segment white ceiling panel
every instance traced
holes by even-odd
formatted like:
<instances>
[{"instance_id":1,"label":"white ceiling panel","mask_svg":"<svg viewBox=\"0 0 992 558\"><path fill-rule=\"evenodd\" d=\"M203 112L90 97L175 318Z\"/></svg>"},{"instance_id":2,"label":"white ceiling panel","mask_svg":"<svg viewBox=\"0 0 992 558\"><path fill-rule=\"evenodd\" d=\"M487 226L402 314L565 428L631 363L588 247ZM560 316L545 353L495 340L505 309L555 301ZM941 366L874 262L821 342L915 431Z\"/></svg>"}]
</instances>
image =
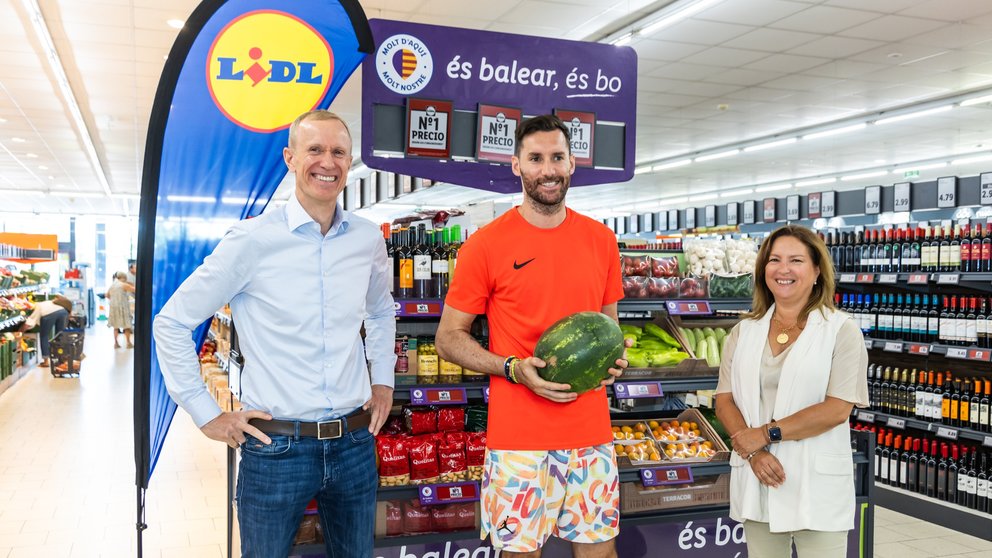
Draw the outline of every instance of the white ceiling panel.
<instances>
[{"instance_id":1,"label":"white ceiling panel","mask_svg":"<svg viewBox=\"0 0 992 558\"><path fill-rule=\"evenodd\" d=\"M926 33L947 25L946 23L938 21L893 15L886 15L859 26L848 29L839 34L843 36L888 41L902 41L916 35Z\"/></svg>"},{"instance_id":2,"label":"white ceiling panel","mask_svg":"<svg viewBox=\"0 0 992 558\"><path fill-rule=\"evenodd\" d=\"M788 50L789 54L827 58L845 58L883 45L883 41L859 39L835 36L828 36L819 38Z\"/></svg>"},{"instance_id":3,"label":"white ceiling panel","mask_svg":"<svg viewBox=\"0 0 992 558\"><path fill-rule=\"evenodd\" d=\"M713 47L696 54L686 57L683 61L693 64L697 64L729 68L741 66L764 58L768 56L767 52L748 50L737 48Z\"/></svg>"},{"instance_id":4,"label":"white ceiling panel","mask_svg":"<svg viewBox=\"0 0 992 558\"><path fill-rule=\"evenodd\" d=\"M948 21L948 22L961 21L985 15L992 13L992 4L986 0L955 0L942 2L923 2L903 10L902 14L916 17Z\"/></svg>"},{"instance_id":5,"label":"white ceiling panel","mask_svg":"<svg viewBox=\"0 0 992 558\"><path fill-rule=\"evenodd\" d=\"M671 41L715 46L745 34L753 30L753 26L690 19L681 22L677 25L666 28L649 38L661 39Z\"/></svg>"},{"instance_id":6,"label":"white ceiling panel","mask_svg":"<svg viewBox=\"0 0 992 558\"><path fill-rule=\"evenodd\" d=\"M774 29L760 28L746 34L726 42L721 46L737 49L746 49L770 52L780 52L807 44L823 38L821 35Z\"/></svg>"},{"instance_id":7,"label":"white ceiling panel","mask_svg":"<svg viewBox=\"0 0 992 558\"><path fill-rule=\"evenodd\" d=\"M671 61L677 61L707 49L704 45L646 39L642 39L634 42L631 46L635 49L640 59Z\"/></svg>"},{"instance_id":8,"label":"white ceiling panel","mask_svg":"<svg viewBox=\"0 0 992 558\"><path fill-rule=\"evenodd\" d=\"M799 56L787 54L776 54L746 65L745 68L758 70L771 71L782 71L790 73L801 72L821 65L831 61L828 59L815 57Z\"/></svg>"},{"instance_id":9,"label":"white ceiling panel","mask_svg":"<svg viewBox=\"0 0 992 558\"><path fill-rule=\"evenodd\" d=\"M834 34L868 22L875 19L879 18L879 14L865 11L825 6L814 6L768 25L773 28L824 34Z\"/></svg>"},{"instance_id":10,"label":"white ceiling panel","mask_svg":"<svg viewBox=\"0 0 992 558\"><path fill-rule=\"evenodd\" d=\"M808 5L796 2L780 0L749 0L745 2L722 2L717 5L702 12L696 17L700 19L719 22L750 25L759 27L767 25L808 8Z\"/></svg>"},{"instance_id":11,"label":"white ceiling panel","mask_svg":"<svg viewBox=\"0 0 992 558\"><path fill-rule=\"evenodd\" d=\"M782 76L782 73L735 68L726 70L717 74L705 78L704 81L743 86L751 86L764 83Z\"/></svg>"}]
</instances>

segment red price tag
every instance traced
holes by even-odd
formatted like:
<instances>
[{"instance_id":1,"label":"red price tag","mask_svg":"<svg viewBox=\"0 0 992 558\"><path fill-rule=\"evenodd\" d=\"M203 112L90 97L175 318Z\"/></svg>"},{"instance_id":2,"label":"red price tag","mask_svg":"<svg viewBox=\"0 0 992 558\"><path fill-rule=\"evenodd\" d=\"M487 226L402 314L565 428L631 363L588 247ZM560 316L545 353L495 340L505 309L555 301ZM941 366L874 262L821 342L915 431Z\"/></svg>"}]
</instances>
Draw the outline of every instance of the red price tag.
<instances>
[{"instance_id":1,"label":"red price tag","mask_svg":"<svg viewBox=\"0 0 992 558\"><path fill-rule=\"evenodd\" d=\"M923 273L917 273L913 274L910 274L908 280L908 284L927 284L929 281L929 274Z\"/></svg>"},{"instance_id":2,"label":"red price tag","mask_svg":"<svg viewBox=\"0 0 992 558\"><path fill-rule=\"evenodd\" d=\"M988 362L992 356L992 350L986 349L968 349L968 359L975 360L984 361Z\"/></svg>"},{"instance_id":3,"label":"red price tag","mask_svg":"<svg viewBox=\"0 0 992 558\"><path fill-rule=\"evenodd\" d=\"M467 394L465 388L433 388L417 387L410 390L410 403L413 405L459 405L467 403Z\"/></svg>"},{"instance_id":4,"label":"red price tag","mask_svg":"<svg viewBox=\"0 0 992 558\"><path fill-rule=\"evenodd\" d=\"M617 398L640 398L659 397L663 395L663 391L660 382L621 382L614 383L614 393Z\"/></svg>"},{"instance_id":5,"label":"red price tag","mask_svg":"<svg viewBox=\"0 0 992 558\"><path fill-rule=\"evenodd\" d=\"M642 484L646 487L667 485L688 484L693 483L693 475L690 466L681 466L679 467L670 467L646 469L640 469Z\"/></svg>"},{"instance_id":6,"label":"red price tag","mask_svg":"<svg viewBox=\"0 0 992 558\"><path fill-rule=\"evenodd\" d=\"M868 274L858 274L856 280L857 283L874 283L875 275L870 273Z\"/></svg>"},{"instance_id":7,"label":"red price tag","mask_svg":"<svg viewBox=\"0 0 992 558\"><path fill-rule=\"evenodd\" d=\"M669 314L676 315L707 315L712 314L712 310L708 301L668 301L666 304Z\"/></svg>"},{"instance_id":8,"label":"red price tag","mask_svg":"<svg viewBox=\"0 0 992 558\"><path fill-rule=\"evenodd\" d=\"M412 316L438 316L441 312L441 304L438 302L429 302L422 301L418 302L404 302L401 307L401 315Z\"/></svg>"},{"instance_id":9,"label":"red price tag","mask_svg":"<svg viewBox=\"0 0 992 558\"><path fill-rule=\"evenodd\" d=\"M434 485L426 485L417 490L421 505L432 505L474 501L479 500L479 492L478 485L474 482L466 482L462 483L457 483Z\"/></svg>"},{"instance_id":10,"label":"red price tag","mask_svg":"<svg viewBox=\"0 0 992 558\"><path fill-rule=\"evenodd\" d=\"M930 346L925 344L910 344L908 353L912 354L926 356L930 353Z\"/></svg>"}]
</instances>

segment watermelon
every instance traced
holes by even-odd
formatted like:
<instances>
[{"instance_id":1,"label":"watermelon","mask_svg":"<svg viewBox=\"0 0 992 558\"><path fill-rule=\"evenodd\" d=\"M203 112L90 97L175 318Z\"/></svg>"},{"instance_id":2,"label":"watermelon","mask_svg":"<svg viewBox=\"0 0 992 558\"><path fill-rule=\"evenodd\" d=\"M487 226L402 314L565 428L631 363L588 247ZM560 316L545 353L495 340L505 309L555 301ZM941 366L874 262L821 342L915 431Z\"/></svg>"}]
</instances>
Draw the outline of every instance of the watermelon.
<instances>
[{"instance_id":1,"label":"watermelon","mask_svg":"<svg viewBox=\"0 0 992 558\"><path fill-rule=\"evenodd\" d=\"M538 369L540 376L547 381L556 383L569 384L573 393L583 393L599 386L602 381L610 377L608 369L616 366L615 361L623 357L624 341L621 329L613 319L599 312L586 311L576 313L561 319L553 324L542 334L535 347L534 355L545 362L547 366Z\"/></svg>"}]
</instances>

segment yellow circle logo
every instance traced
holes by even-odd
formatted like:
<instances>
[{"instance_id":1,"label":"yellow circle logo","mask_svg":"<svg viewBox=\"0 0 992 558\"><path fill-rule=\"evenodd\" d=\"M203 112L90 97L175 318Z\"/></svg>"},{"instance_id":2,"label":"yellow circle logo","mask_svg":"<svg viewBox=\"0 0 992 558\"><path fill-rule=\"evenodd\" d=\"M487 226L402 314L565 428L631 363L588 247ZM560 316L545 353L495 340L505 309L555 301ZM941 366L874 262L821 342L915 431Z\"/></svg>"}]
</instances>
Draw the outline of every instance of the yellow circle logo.
<instances>
[{"instance_id":1,"label":"yellow circle logo","mask_svg":"<svg viewBox=\"0 0 992 558\"><path fill-rule=\"evenodd\" d=\"M218 109L233 122L247 129L258 132L270 132L288 128L297 116L316 107L325 96L333 74L333 53L327 41L309 25L293 15L273 10L260 10L247 13L232 21L219 33L209 51L207 65L207 82L210 93Z\"/></svg>"}]
</instances>

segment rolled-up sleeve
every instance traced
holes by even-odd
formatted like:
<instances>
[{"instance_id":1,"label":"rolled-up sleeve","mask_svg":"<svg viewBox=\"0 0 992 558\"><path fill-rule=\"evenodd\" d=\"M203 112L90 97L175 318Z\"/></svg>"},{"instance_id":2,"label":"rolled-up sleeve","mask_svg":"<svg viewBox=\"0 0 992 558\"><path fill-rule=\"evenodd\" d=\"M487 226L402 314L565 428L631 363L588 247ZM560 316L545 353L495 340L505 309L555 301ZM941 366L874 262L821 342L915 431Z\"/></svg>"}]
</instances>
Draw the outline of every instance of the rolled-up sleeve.
<instances>
[{"instance_id":1,"label":"rolled-up sleeve","mask_svg":"<svg viewBox=\"0 0 992 558\"><path fill-rule=\"evenodd\" d=\"M390 293L390 284L393 278L389 272L387 256L384 242L381 237L375 241L369 286L366 297L365 336L366 357L370 365L372 385L394 386L394 371L396 356L394 351L396 327L394 300Z\"/></svg>"},{"instance_id":2,"label":"rolled-up sleeve","mask_svg":"<svg viewBox=\"0 0 992 558\"><path fill-rule=\"evenodd\" d=\"M242 227L234 226L225 236L212 253L180 286L154 319L153 332L158 360L168 392L175 402L190 414L197 426L201 427L221 414L221 410L200 377L200 366L192 336L192 331L231 300L247 283L247 270L252 254L249 235Z\"/></svg>"}]
</instances>

